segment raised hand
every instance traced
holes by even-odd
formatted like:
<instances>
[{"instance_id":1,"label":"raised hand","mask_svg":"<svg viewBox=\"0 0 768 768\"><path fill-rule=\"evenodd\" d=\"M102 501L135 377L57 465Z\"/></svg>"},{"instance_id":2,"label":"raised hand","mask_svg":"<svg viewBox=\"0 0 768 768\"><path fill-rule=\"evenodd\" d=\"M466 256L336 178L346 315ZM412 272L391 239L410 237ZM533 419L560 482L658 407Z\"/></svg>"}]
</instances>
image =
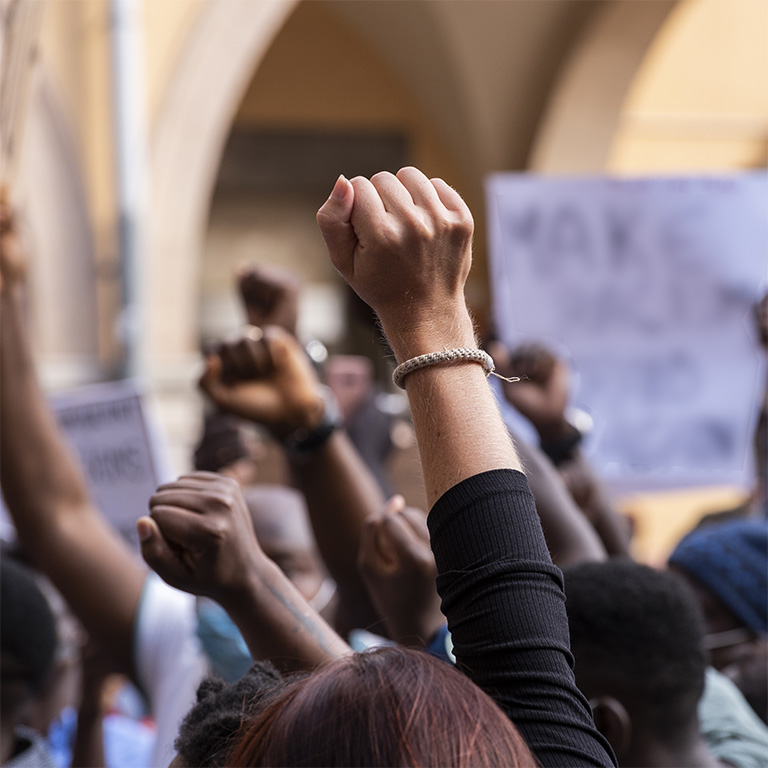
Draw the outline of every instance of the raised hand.
<instances>
[{"instance_id":1,"label":"raised hand","mask_svg":"<svg viewBox=\"0 0 768 768\"><path fill-rule=\"evenodd\" d=\"M202 390L221 408L263 425L277 437L283 437L302 429L311 430L322 421L325 405L320 393L318 378L299 343L285 329L275 326L268 326L252 337L247 337L233 343L222 343L216 352L206 356L206 369L199 383Z\"/></svg>"},{"instance_id":2,"label":"raised hand","mask_svg":"<svg viewBox=\"0 0 768 768\"><path fill-rule=\"evenodd\" d=\"M170 585L188 592L221 600L229 593L238 591L248 586L254 568L268 561L254 534L252 522L239 485L236 481L216 473L197 472L161 486L150 500L150 516L140 518L138 524L143 556L147 563Z\"/></svg>"},{"instance_id":3,"label":"raised hand","mask_svg":"<svg viewBox=\"0 0 768 768\"><path fill-rule=\"evenodd\" d=\"M262 550L257 540L239 484L235 480L213 473L198 472L180 478L176 482L161 486L150 501L150 516L140 518L137 523L144 559L168 584L195 594L213 598L225 608L240 630L254 658L271 660L284 670L311 668L349 652L349 648L325 621L308 604L296 588Z\"/></svg>"},{"instance_id":4,"label":"raised hand","mask_svg":"<svg viewBox=\"0 0 768 768\"><path fill-rule=\"evenodd\" d=\"M240 270L237 275L239 291L245 308L249 323L256 326L273 325L280 326L295 336L298 313L298 303L301 286L301 279L295 272L270 265L257 265Z\"/></svg>"},{"instance_id":5,"label":"raised hand","mask_svg":"<svg viewBox=\"0 0 768 768\"><path fill-rule=\"evenodd\" d=\"M461 197L442 180L428 178L415 168L403 168L395 175L384 171L368 179L357 177L349 181L340 176L329 198L317 213L317 221L329 251L331 261L359 296L377 312L399 361L409 357L450 347L474 345L474 332L466 308L463 290L471 265L472 215Z\"/></svg>"},{"instance_id":6,"label":"raised hand","mask_svg":"<svg viewBox=\"0 0 768 768\"><path fill-rule=\"evenodd\" d=\"M404 644L426 645L446 620L440 610L440 600L436 588L437 567L430 546L425 514L407 506L401 496L394 496L381 512L367 519L362 533L358 558L358 566L374 605L385 624L390 637Z\"/></svg>"},{"instance_id":7,"label":"raised hand","mask_svg":"<svg viewBox=\"0 0 768 768\"><path fill-rule=\"evenodd\" d=\"M505 398L524 416L531 421L544 443L559 439L570 429L565 417L569 394L569 372L565 363L542 345L533 343L523 345L510 352L501 344L496 341L489 349L498 370L505 377L519 377L520 381L502 384Z\"/></svg>"}]
</instances>

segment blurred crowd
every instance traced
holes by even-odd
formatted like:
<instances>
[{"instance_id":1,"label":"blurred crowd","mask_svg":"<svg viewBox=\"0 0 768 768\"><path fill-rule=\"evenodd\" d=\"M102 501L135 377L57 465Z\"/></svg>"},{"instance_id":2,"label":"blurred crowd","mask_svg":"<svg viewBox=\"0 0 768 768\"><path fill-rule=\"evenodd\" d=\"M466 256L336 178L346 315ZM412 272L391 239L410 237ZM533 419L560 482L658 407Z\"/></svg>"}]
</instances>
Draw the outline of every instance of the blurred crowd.
<instances>
[{"instance_id":1,"label":"blurred crowd","mask_svg":"<svg viewBox=\"0 0 768 768\"><path fill-rule=\"evenodd\" d=\"M738 507L704 517L675 547L665 567L653 568L633 560L631 524L589 463L579 425L570 419L570 367L551 350L533 342L510 350L490 334L478 342L463 296L472 237L472 216L455 190L410 168L365 179L339 179L317 217L332 263L377 314L393 357L402 365L405 396L377 378L370 358L352 355L311 356L296 335L301 280L283 269L253 265L234 276L243 311L242 335L205 348L199 385L206 403L190 473L160 487L137 516L141 555L117 534L91 499L85 476L46 399L30 347L25 313L27 256L10 207L0 213L0 484L17 539L3 544L0 610L2 645L2 766L426 766L768 766L768 388L763 389L754 443L757 477L751 495ZM416 439L428 511L408 506L391 473L392 455ZM539 440L526 442L504 424L486 378L500 376L502 397L532 425ZM762 354L768 353L768 295L754 308ZM280 471L265 473L264 456L277 457Z\"/></svg>"}]
</instances>

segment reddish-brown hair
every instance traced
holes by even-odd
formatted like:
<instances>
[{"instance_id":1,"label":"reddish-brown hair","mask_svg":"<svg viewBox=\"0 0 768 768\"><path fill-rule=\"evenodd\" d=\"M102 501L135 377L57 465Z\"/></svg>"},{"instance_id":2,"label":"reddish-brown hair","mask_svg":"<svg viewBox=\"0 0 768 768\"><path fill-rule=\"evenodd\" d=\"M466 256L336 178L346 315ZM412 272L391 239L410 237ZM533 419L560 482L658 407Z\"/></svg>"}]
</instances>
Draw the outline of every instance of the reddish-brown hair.
<instances>
[{"instance_id":1,"label":"reddish-brown hair","mask_svg":"<svg viewBox=\"0 0 768 768\"><path fill-rule=\"evenodd\" d=\"M502 766L513 768L536 766L535 759L515 727L489 696L453 667L422 652L396 646L348 656L288 685L268 706L244 726L226 765L235 766L453 766L458 768Z\"/></svg>"}]
</instances>

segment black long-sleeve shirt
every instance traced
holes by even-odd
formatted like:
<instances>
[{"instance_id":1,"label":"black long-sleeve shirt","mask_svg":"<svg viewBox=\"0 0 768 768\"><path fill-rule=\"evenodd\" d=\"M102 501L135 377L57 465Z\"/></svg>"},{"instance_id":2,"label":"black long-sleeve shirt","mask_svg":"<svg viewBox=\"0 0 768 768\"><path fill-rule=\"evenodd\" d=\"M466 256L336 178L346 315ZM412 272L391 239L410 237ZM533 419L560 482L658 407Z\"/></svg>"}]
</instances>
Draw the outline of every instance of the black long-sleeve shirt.
<instances>
[{"instance_id":1,"label":"black long-sleeve shirt","mask_svg":"<svg viewBox=\"0 0 768 768\"><path fill-rule=\"evenodd\" d=\"M459 668L496 701L518 728L542 767L616 766L611 747L595 727L588 702L575 685L562 573L551 561L528 482L522 473L512 470L494 470L468 478L446 492L431 509L428 522L439 574L437 581Z\"/></svg>"}]
</instances>

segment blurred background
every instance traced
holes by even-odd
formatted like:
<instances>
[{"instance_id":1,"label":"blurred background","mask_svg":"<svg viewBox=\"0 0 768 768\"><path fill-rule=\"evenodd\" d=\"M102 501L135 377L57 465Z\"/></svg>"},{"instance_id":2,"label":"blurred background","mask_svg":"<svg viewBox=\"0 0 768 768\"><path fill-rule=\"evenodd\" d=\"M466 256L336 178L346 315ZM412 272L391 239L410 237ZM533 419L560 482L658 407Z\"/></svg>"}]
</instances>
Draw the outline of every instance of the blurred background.
<instances>
[{"instance_id":1,"label":"blurred background","mask_svg":"<svg viewBox=\"0 0 768 768\"><path fill-rule=\"evenodd\" d=\"M304 278L298 336L321 340L331 352L377 356L371 316L360 309L328 262L313 216L341 171L348 177L411 164L449 181L465 197L476 218L475 264L468 289L469 303L481 323L490 316L483 180L492 171L528 171L542 174L633 175L695 174L765 169L768 158L768 3L761 0L2 0L2 178L32 250L30 320L43 379L52 390L129 376L145 381L176 472L186 471L200 427L201 405L194 388L203 343L235 332L242 323L232 272L242 263L275 264L296 270ZM659 519L649 529L670 542L700 514L738 499L733 488L627 497L620 503L638 519ZM377 357L375 367L386 386L386 368ZM648 558L660 548L649 541Z\"/></svg>"}]
</instances>

